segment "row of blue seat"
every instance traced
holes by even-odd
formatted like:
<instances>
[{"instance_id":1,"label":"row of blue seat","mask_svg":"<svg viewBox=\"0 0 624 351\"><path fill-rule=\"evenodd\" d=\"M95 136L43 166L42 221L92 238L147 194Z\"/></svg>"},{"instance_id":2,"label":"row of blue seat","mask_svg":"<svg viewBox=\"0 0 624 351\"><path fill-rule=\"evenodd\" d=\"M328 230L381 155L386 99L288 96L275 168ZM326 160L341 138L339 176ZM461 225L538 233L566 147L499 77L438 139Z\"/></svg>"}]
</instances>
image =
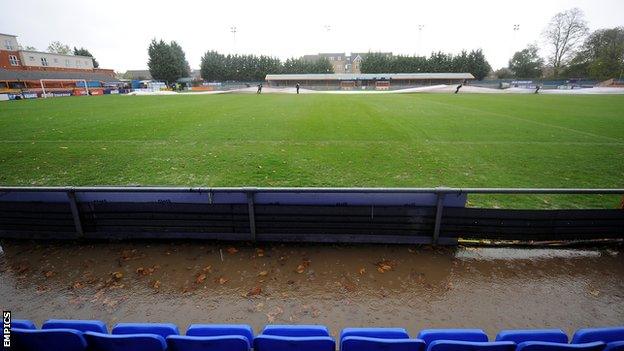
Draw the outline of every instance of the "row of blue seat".
<instances>
[{"instance_id":1,"label":"row of blue seat","mask_svg":"<svg viewBox=\"0 0 624 351\"><path fill-rule=\"evenodd\" d=\"M254 336L252 328L246 325L192 324L183 337L175 324L163 323L117 323L109 335L105 322L90 320L47 320L39 331L30 320L12 320L15 349L21 351L172 351L249 351L252 347L257 351L334 351L337 347L327 327L318 325L267 325L258 336ZM580 329L574 335L570 344L566 333L559 329L506 330L500 332L492 343L482 329L429 329L421 331L416 338L411 338L404 328L347 328L341 331L340 350L349 351L538 351L624 351L624 331L624 327Z\"/></svg>"}]
</instances>

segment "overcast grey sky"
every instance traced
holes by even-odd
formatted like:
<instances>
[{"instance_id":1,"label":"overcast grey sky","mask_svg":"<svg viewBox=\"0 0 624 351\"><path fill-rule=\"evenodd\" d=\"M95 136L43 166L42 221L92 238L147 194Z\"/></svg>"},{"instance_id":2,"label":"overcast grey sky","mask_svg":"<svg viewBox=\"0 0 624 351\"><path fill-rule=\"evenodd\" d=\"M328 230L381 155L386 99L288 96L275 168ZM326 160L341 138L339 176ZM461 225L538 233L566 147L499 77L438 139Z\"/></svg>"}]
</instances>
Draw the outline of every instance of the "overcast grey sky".
<instances>
[{"instance_id":1,"label":"overcast grey sky","mask_svg":"<svg viewBox=\"0 0 624 351\"><path fill-rule=\"evenodd\" d=\"M146 68L147 47L152 37L178 41L184 49L191 68L199 68L201 55L209 49L224 52L266 54L282 58L320 52L343 52L390 51L403 54L425 54L439 50L456 53L462 49L482 48L494 69L504 66L513 52L540 40L540 34L554 13L577 6L584 11L591 29L624 25L624 0L411 0L406 1L384 0L337 1L333 0L297 1L289 0L212 0L208 1L134 0L80 0L14 0L0 0L0 32L18 35L19 44L45 50L49 42L57 40L72 46L84 46L92 52L103 67L121 71ZM230 32L232 25L237 27L236 40ZM513 24L521 24L518 32L513 31ZM419 25L425 26L419 33Z\"/></svg>"}]
</instances>

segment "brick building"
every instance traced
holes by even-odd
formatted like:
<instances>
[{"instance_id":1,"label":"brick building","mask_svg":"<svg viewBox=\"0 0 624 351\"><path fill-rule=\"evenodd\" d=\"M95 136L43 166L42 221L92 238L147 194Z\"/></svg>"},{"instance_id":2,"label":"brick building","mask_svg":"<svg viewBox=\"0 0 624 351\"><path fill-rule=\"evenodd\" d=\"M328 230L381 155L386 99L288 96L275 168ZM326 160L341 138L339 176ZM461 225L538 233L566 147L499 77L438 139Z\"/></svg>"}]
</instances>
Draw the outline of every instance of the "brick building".
<instances>
[{"instance_id":1,"label":"brick building","mask_svg":"<svg viewBox=\"0 0 624 351\"><path fill-rule=\"evenodd\" d=\"M88 82L89 86L96 88L105 83L112 83L119 82L112 69L94 68L92 56L67 55L22 49L15 35L0 33L0 93L5 92L28 91L41 94L41 80L54 79L54 81L44 83L52 92L56 89L70 90L77 87L75 80L81 79ZM79 89L81 94L84 89Z\"/></svg>"}]
</instances>

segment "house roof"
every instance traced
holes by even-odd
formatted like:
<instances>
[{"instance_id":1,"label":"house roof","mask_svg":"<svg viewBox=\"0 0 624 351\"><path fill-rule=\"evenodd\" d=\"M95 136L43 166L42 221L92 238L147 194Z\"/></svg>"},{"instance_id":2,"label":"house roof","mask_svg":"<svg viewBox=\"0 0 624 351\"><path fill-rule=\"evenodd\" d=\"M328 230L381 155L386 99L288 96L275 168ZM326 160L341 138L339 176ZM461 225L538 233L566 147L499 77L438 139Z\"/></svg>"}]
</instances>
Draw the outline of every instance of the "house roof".
<instances>
[{"instance_id":1,"label":"house roof","mask_svg":"<svg viewBox=\"0 0 624 351\"><path fill-rule=\"evenodd\" d=\"M26 71L20 70L12 70L0 69L0 81L30 81L44 79L83 79L88 81L119 82L119 79L100 73L95 73L91 71L81 72L55 71L40 71L30 70Z\"/></svg>"},{"instance_id":2,"label":"house roof","mask_svg":"<svg viewBox=\"0 0 624 351\"><path fill-rule=\"evenodd\" d=\"M151 74L149 70L128 70L122 75L127 79L146 79L151 80L152 78Z\"/></svg>"},{"instance_id":3,"label":"house roof","mask_svg":"<svg viewBox=\"0 0 624 351\"><path fill-rule=\"evenodd\" d=\"M301 80L333 80L337 81L358 80L377 80L392 79L396 80L401 79L405 80L410 79L414 80L419 79L474 79L473 75L469 73L370 73L368 74L268 74L265 79L268 81Z\"/></svg>"},{"instance_id":4,"label":"house roof","mask_svg":"<svg viewBox=\"0 0 624 351\"><path fill-rule=\"evenodd\" d=\"M0 33L0 35L4 36L17 37L16 35L8 34L4 33Z\"/></svg>"}]
</instances>

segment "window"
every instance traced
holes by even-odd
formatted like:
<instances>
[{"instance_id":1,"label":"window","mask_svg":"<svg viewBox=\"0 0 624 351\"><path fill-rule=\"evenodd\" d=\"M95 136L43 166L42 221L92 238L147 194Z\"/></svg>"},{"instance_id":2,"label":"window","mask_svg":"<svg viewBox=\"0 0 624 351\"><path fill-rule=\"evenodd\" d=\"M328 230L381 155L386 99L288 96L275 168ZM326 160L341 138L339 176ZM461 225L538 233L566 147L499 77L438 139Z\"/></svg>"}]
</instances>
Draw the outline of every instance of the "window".
<instances>
[{"instance_id":1,"label":"window","mask_svg":"<svg viewBox=\"0 0 624 351\"><path fill-rule=\"evenodd\" d=\"M53 59L54 63L58 63L58 59L56 58Z\"/></svg>"},{"instance_id":2,"label":"window","mask_svg":"<svg viewBox=\"0 0 624 351\"><path fill-rule=\"evenodd\" d=\"M17 66L19 65L19 61L17 57L18 56L13 55L9 55L9 61L12 66Z\"/></svg>"},{"instance_id":3,"label":"window","mask_svg":"<svg viewBox=\"0 0 624 351\"><path fill-rule=\"evenodd\" d=\"M81 66L81 61L77 60L76 62L76 66L79 67Z\"/></svg>"},{"instance_id":4,"label":"window","mask_svg":"<svg viewBox=\"0 0 624 351\"><path fill-rule=\"evenodd\" d=\"M11 41L12 40L7 39L5 41L5 47L6 49L11 51L15 49L13 47Z\"/></svg>"},{"instance_id":5,"label":"window","mask_svg":"<svg viewBox=\"0 0 624 351\"><path fill-rule=\"evenodd\" d=\"M65 60L65 65L66 67L70 67L70 60L68 59Z\"/></svg>"},{"instance_id":6,"label":"window","mask_svg":"<svg viewBox=\"0 0 624 351\"><path fill-rule=\"evenodd\" d=\"M34 56L29 56L29 60L32 61L36 60L35 59Z\"/></svg>"},{"instance_id":7,"label":"window","mask_svg":"<svg viewBox=\"0 0 624 351\"><path fill-rule=\"evenodd\" d=\"M88 67L88 62L86 59L84 62L86 67L87 65Z\"/></svg>"},{"instance_id":8,"label":"window","mask_svg":"<svg viewBox=\"0 0 624 351\"><path fill-rule=\"evenodd\" d=\"M41 62L42 66L47 66L49 65L47 59L48 58L42 57L41 58Z\"/></svg>"}]
</instances>

